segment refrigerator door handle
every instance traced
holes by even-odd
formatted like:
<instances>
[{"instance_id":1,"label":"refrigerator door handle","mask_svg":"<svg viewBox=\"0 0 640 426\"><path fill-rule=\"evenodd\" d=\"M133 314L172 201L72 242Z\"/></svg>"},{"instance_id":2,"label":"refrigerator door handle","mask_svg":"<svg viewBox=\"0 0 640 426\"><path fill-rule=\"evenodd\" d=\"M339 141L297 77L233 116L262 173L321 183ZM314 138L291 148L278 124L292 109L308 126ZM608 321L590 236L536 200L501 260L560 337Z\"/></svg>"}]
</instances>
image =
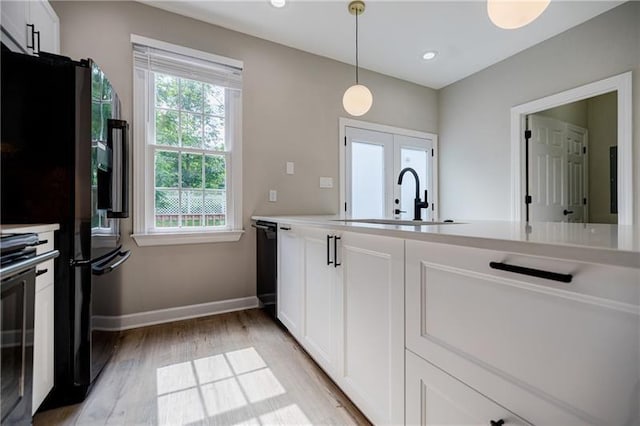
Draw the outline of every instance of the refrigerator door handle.
<instances>
[{"instance_id":1,"label":"refrigerator door handle","mask_svg":"<svg viewBox=\"0 0 640 426\"><path fill-rule=\"evenodd\" d=\"M125 262L127 261L131 254L130 250L122 252L118 252L114 257L122 257L118 261L110 265L109 262L103 262L99 264L92 267L92 273L95 275L103 275L111 272L121 266Z\"/></svg>"},{"instance_id":2,"label":"refrigerator door handle","mask_svg":"<svg viewBox=\"0 0 640 426\"><path fill-rule=\"evenodd\" d=\"M110 252L96 258L92 259L72 259L69 264L73 267L80 267L92 265L98 265L106 263L110 261L117 256L122 248L122 245L119 245L118 247Z\"/></svg>"},{"instance_id":3,"label":"refrigerator door handle","mask_svg":"<svg viewBox=\"0 0 640 426\"><path fill-rule=\"evenodd\" d=\"M111 181L112 189L111 194L112 198L111 203L111 208L107 210L107 217L112 218L125 218L129 217L128 206L128 132L129 126L126 120L108 119L108 140L107 144L111 150L112 160L112 172Z\"/></svg>"}]
</instances>

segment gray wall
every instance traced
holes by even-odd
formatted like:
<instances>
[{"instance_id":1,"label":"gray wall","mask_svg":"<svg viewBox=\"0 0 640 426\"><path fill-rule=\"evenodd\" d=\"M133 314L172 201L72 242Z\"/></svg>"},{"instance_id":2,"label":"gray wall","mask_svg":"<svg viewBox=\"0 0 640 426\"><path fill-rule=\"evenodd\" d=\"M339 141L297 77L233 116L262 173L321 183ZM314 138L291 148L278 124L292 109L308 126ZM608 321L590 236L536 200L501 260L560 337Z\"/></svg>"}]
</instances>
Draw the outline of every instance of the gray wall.
<instances>
[{"instance_id":1,"label":"gray wall","mask_svg":"<svg viewBox=\"0 0 640 426\"><path fill-rule=\"evenodd\" d=\"M588 128L587 100L575 102L569 104L563 105L536 113L536 115L552 118L568 123L585 128Z\"/></svg>"},{"instance_id":2,"label":"gray wall","mask_svg":"<svg viewBox=\"0 0 640 426\"><path fill-rule=\"evenodd\" d=\"M640 64L640 2L628 2L608 12L443 89L439 93L440 192L442 217L464 219L510 219L510 109L514 106L585 84L628 71L633 70L633 131L635 202L634 220L638 221L638 202L640 198L638 175L640 168Z\"/></svg>"},{"instance_id":3,"label":"gray wall","mask_svg":"<svg viewBox=\"0 0 640 426\"><path fill-rule=\"evenodd\" d=\"M122 100L124 119L132 120L132 59L130 37L132 33L237 59L244 61L243 126L244 235L239 242L180 246L139 248L129 237L132 227L131 219L123 223L124 245L133 250L131 260L124 265L121 275L123 283L116 299L97 297L98 309L102 314L118 315L255 295L255 233L248 223L251 214L334 213L338 212L338 117L346 116L341 103L343 91L353 83L353 67L348 65L133 2L55 2L53 6L60 19L62 53L75 58L90 57L100 64L110 78ZM374 93L374 106L362 120L437 133L437 95L434 90L363 70L360 78ZM334 189L319 189L319 176L334 177ZM285 174L285 161L295 161L296 175L290 176ZM267 203L269 189L278 189L278 203Z\"/></svg>"}]
</instances>

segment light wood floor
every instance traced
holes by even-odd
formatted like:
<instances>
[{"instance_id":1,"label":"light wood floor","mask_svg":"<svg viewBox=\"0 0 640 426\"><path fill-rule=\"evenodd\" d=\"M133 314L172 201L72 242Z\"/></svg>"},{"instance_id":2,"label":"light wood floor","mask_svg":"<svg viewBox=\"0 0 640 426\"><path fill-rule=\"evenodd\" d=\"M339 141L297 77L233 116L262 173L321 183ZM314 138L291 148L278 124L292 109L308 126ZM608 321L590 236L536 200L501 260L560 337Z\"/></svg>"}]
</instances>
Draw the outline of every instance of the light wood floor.
<instances>
[{"instance_id":1,"label":"light wood floor","mask_svg":"<svg viewBox=\"0 0 640 426\"><path fill-rule=\"evenodd\" d=\"M34 418L34 425L83 424L140 425L229 425L314 424L370 424L326 375L318 367L288 333L280 328L260 310L249 310L127 331L122 336L118 350L99 378L91 393L83 403L39 413Z\"/></svg>"}]
</instances>

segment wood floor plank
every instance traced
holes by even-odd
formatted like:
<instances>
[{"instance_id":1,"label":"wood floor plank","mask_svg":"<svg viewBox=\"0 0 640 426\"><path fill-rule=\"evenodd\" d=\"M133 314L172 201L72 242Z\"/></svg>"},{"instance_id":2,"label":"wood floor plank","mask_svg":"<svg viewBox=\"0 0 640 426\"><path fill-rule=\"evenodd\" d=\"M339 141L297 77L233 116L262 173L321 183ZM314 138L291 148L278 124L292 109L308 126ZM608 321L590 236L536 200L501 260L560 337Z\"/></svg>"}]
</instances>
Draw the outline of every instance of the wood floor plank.
<instances>
[{"instance_id":1,"label":"wood floor plank","mask_svg":"<svg viewBox=\"0 0 640 426\"><path fill-rule=\"evenodd\" d=\"M226 425L244 424L249 425L298 424L364 425L370 423L287 332L277 325L262 310L255 309L125 331L121 336L118 349L84 403L38 413L34 418L35 425Z\"/></svg>"}]
</instances>

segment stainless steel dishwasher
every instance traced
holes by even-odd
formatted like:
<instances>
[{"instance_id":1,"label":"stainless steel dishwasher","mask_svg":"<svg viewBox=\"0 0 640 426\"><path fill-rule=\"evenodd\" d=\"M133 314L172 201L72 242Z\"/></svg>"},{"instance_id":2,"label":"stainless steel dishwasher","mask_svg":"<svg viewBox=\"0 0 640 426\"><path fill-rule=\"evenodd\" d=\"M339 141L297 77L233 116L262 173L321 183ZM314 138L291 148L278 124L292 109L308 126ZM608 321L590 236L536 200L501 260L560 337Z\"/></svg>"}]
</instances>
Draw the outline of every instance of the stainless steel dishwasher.
<instances>
[{"instance_id":1,"label":"stainless steel dishwasher","mask_svg":"<svg viewBox=\"0 0 640 426\"><path fill-rule=\"evenodd\" d=\"M277 319L277 223L262 221L258 221L252 225L256 229L257 261L257 296L261 303L261 307L275 319Z\"/></svg>"}]
</instances>

